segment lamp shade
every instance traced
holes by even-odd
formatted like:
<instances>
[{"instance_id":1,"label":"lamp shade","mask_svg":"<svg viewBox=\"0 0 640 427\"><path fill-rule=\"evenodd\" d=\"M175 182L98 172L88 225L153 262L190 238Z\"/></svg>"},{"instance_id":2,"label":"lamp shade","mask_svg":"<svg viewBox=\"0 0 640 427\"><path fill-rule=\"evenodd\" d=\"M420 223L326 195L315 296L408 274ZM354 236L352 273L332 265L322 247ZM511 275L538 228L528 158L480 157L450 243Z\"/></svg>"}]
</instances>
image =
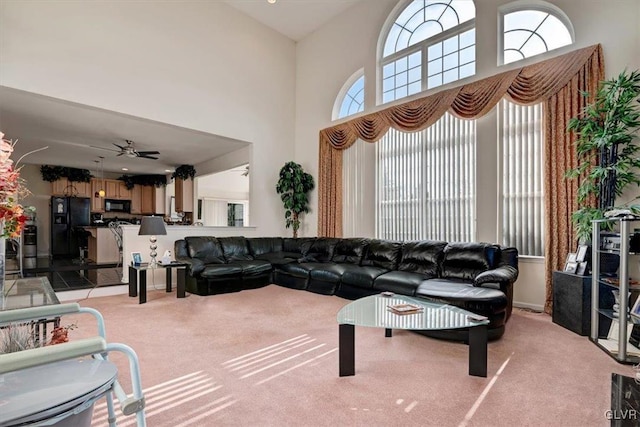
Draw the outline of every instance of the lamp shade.
<instances>
[{"instance_id":1,"label":"lamp shade","mask_svg":"<svg viewBox=\"0 0 640 427\"><path fill-rule=\"evenodd\" d=\"M141 224L138 235L146 235L150 236L161 235L165 235L167 234L164 221L163 221L162 217L151 216L147 216L142 218Z\"/></svg>"}]
</instances>

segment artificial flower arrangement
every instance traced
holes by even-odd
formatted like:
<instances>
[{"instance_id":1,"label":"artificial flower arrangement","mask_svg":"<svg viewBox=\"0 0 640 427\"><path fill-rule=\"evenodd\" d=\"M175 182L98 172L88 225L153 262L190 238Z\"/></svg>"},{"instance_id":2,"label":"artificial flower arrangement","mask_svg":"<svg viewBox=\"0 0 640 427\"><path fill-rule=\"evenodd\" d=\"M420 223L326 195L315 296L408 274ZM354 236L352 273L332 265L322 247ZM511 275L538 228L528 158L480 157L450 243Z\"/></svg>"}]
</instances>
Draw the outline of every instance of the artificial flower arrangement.
<instances>
[{"instance_id":1,"label":"artificial flower arrangement","mask_svg":"<svg viewBox=\"0 0 640 427\"><path fill-rule=\"evenodd\" d=\"M4 134L0 131L0 223L0 238L14 238L19 236L23 228L27 218L24 214L24 209L19 200L29 195L29 191L25 186L25 182L20 176L20 169L15 166L10 158L16 142L4 139Z\"/></svg>"}]
</instances>

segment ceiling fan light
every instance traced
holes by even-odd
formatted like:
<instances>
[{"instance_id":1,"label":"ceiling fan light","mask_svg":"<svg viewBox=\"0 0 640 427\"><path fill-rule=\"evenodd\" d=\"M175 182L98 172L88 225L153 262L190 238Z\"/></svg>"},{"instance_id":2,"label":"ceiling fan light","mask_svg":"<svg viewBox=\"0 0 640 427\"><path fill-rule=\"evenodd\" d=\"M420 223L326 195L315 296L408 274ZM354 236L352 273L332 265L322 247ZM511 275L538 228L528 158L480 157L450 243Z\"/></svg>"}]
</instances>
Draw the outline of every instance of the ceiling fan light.
<instances>
[{"instance_id":1,"label":"ceiling fan light","mask_svg":"<svg viewBox=\"0 0 640 427\"><path fill-rule=\"evenodd\" d=\"M126 155L128 157L133 158L137 157L136 153L134 152L127 152Z\"/></svg>"}]
</instances>

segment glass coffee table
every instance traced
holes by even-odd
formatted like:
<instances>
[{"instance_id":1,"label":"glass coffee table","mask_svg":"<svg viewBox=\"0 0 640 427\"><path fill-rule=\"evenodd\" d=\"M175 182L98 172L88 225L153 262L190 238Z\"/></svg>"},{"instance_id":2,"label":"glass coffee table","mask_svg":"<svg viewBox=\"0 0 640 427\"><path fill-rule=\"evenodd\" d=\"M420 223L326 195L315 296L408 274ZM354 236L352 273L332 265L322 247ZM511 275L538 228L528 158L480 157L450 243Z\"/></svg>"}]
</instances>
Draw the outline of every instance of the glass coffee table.
<instances>
[{"instance_id":1,"label":"glass coffee table","mask_svg":"<svg viewBox=\"0 0 640 427\"><path fill-rule=\"evenodd\" d=\"M386 337L392 337L392 329L421 330L469 329L469 375L487 377L487 326L490 322L482 317L475 319L476 314L448 304L400 295L393 295L387 296L380 294L362 298L354 301L345 306L338 312L337 319L339 326L339 376L355 376L355 326L384 328ZM406 314L398 314L390 310L392 306L400 310L406 310ZM412 310L418 312L411 312L412 306L419 308Z\"/></svg>"}]
</instances>

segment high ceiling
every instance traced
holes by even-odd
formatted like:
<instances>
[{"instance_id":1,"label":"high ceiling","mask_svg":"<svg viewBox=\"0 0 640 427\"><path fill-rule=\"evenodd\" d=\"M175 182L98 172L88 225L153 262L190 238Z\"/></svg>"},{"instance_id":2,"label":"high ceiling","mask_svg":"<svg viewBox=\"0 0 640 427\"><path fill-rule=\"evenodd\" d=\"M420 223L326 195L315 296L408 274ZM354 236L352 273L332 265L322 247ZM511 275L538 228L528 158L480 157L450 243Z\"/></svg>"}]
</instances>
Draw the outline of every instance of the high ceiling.
<instances>
[{"instance_id":1,"label":"high ceiling","mask_svg":"<svg viewBox=\"0 0 640 427\"><path fill-rule=\"evenodd\" d=\"M12 159L17 159L25 153L48 145L48 149L30 154L23 163L57 165L89 169L96 174L99 156L103 156L103 171L123 173L121 168L128 168L129 174L163 174L182 164L198 164L244 147L249 143L79 104L0 86L0 128L8 139L18 139ZM224 0L226 3L295 41L300 40L346 9L362 0L277 0L273 5L264 0ZM120 150L115 145L126 146L125 139L132 140L137 151L159 151L158 160L118 156Z\"/></svg>"},{"instance_id":2,"label":"high ceiling","mask_svg":"<svg viewBox=\"0 0 640 427\"><path fill-rule=\"evenodd\" d=\"M227 3L258 21L295 41L299 41L345 10L363 0L277 0L272 4L264 0L223 0Z\"/></svg>"}]
</instances>

